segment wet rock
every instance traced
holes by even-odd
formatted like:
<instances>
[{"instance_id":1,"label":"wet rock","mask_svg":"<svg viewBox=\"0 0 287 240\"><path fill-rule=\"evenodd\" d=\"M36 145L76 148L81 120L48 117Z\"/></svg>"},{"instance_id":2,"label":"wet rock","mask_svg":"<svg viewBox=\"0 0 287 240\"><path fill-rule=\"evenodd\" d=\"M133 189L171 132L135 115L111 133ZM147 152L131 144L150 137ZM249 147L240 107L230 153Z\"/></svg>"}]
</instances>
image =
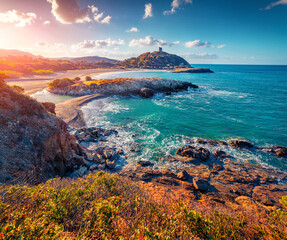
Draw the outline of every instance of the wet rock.
<instances>
[{"instance_id":1,"label":"wet rock","mask_svg":"<svg viewBox=\"0 0 287 240\"><path fill-rule=\"evenodd\" d=\"M224 158L228 157L227 156L225 152L220 150L215 150L213 153L214 156L219 159Z\"/></svg>"},{"instance_id":2,"label":"wet rock","mask_svg":"<svg viewBox=\"0 0 287 240\"><path fill-rule=\"evenodd\" d=\"M230 140L229 143L232 146L236 148L253 148L254 146L253 144L245 140L244 140L232 139L234 140Z\"/></svg>"},{"instance_id":3,"label":"wet rock","mask_svg":"<svg viewBox=\"0 0 287 240\"><path fill-rule=\"evenodd\" d=\"M208 191L209 185L207 181L206 181L202 178L198 177L194 177L193 180L193 184L194 188L200 191Z\"/></svg>"},{"instance_id":4,"label":"wet rock","mask_svg":"<svg viewBox=\"0 0 287 240\"><path fill-rule=\"evenodd\" d=\"M154 91L152 89L146 88L142 88L140 91L139 95L144 98L149 98L153 96L154 96Z\"/></svg>"},{"instance_id":5,"label":"wet rock","mask_svg":"<svg viewBox=\"0 0 287 240\"><path fill-rule=\"evenodd\" d=\"M282 157L287 158L287 148L285 147L278 146L274 146L272 147L268 147L258 148L261 149L266 152L270 152L276 154L278 156Z\"/></svg>"},{"instance_id":6,"label":"wet rock","mask_svg":"<svg viewBox=\"0 0 287 240\"><path fill-rule=\"evenodd\" d=\"M177 174L177 178L183 181L185 181L189 179L189 175L185 170L183 171L182 171Z\"/></svg>"},{"instance_id":7,"label":"wet rock","mask_svg":"<svg viewBox=\"0 0 287 240\"><path fill-rule=\"evenodd\" d=\"M221 145L226 146L229 144L227 142L223 141L219 141L217 142Z\"/></svg>"},{"instance_id":8,"label":"wet rock","mask_svg":"<svg viewBox=\"0 0 287 240\"><path fill-rule=\"evenodd\" d=\"M199 144L206 144L209 143L205 140L201 139L197 139L195 142Z\"/></svg>"},{"instance_id":9,"label":"wet rock","mask_svg":"<svg viewBox=\"0 0 287 240\"><path fill-rule=\"evenodd\" d=\"M123 155L124 155L124 150L122 149L118 149L117 152L118 154Z\"/></svg>"},{"instance_id":10,"label":"wet rock","mask_svg":"<svg viewBox=\"0 0 287 240\"><path fill-rule=\"evenodd\" d=\"M138 161L137 164L143 167L151 166L155 165L149 161Z\"/></svg>"},{"instance_id":11,"label":"wet rock","mask_svg":"<svg viewBox=\"0 0 287 240\"><path fill-rule=\"evenodd\" d=\"M205 161L209 160L210 156L210 152L207 149L203 148L197 148L189 145L185 147L183 147L177 150L176 154L177 154L184 157L196 159L203 161Z\"/></svg>"},{"instance_id":12,"label":"wet rock","mask_svg":"<svg viewBox=\"0 0 287 240\"><path fill-rule=\"evenodd\" d=\"M133 152L140 152L140 149L136 146L133 145L130 147L130 151Z\"/></svg>"}]
</instances>

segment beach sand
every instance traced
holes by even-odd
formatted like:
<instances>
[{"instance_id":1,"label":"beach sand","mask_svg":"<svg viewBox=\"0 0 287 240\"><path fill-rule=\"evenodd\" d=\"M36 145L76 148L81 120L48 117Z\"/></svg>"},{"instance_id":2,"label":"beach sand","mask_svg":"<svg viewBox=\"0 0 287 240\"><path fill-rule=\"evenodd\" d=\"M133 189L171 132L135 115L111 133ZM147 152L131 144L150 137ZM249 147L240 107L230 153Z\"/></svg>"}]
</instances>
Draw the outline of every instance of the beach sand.
<instances>
[{"instance_id":1,"label":"beach sand","mask_svg":"<svg viewBox=\"0 0 287 240\"><path fill-rule=\"evenodd\" d=\"M87 76L99 75L99 74L111 72L116 72L129 71L131 70L119 69L90 69L86 70L72 70L57 72L53 74L49 75L41 76L34 76L24 77L17 79L9 79L5 81L11 86L13 85L17 85L24 88L25 90L25 94L30 95L42 90L46 87L49 82L55 79L62 78L72 78L79 77L83 79Z\"/></svg>"}]
</instances>

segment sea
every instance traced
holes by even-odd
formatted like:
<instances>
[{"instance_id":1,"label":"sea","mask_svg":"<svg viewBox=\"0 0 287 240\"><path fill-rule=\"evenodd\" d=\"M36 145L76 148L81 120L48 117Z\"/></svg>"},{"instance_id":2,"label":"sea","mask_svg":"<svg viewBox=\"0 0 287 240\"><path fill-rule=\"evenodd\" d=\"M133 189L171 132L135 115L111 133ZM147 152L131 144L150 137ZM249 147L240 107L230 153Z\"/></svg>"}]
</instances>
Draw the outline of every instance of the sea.
<instances>
[{"instance_id":1,"label":"sea","mask_svg":"<svg viewBox=\"0 0 287 240\"><path fill-rule=\"evenodd\" d=\"M197 139L207 139L227 141L236 138L249 140L257 146L287 146L287 66L225 65L192 65L196 67L210 68L214 73L191 74L187 73L173 73L161 71L143 71L108 73L94 76L94 79L113 78L149 78L158 77L166 79L175 79L190 82L199 86L199 89L191 89L166 96L165 94L157 94L148 100L137 96L113 96L93 101L82 108L86 122L89 127L95 126L110 129L115 129L120 133L113 143L127 151L130 146L135 146L140 149L131 156L130 161L147 160L160 164L165 156L174 156L177 149ZM233 148L220 146L221 150L227 151L236 161L257 164L287 172L287 160L257 149L240 151ZM207 145L205 147L212 151L219 147ZM56 97L56 101L60 100Z\"/></svg>"}]
</instances>

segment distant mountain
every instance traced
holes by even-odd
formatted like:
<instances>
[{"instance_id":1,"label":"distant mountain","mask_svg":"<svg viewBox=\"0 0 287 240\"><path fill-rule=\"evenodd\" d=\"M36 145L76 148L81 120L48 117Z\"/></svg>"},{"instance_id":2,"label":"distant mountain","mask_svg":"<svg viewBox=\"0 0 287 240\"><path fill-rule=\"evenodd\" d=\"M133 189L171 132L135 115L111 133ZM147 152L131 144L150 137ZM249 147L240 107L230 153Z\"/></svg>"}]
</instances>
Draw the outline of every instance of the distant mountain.
<instances>
[{"instance_id":1,"label":"distant mountain","mask_svg":"<svg viewBox=\"0 0 287 240\"><path fill-rule=\"evenodd\" d=\"M93 56L87 56L85 57L78 57L74 58L70 57L62 58L60 59L68 60L72 62L81 62L85 61L86 62L93 63L101 61L104 61L110 63L114 63L118 61L118 60L106 58L105 57Z\"/></svg>"},{"instance_id":2,"label":"distant mountain","mask_svg":"<svg viewBox=\"0 0 287 240\"><path fill-rule=\"evenodd\" d=\"M37 56L28 52L18 50L14 50L0 49L0 57L11 56L29 56L35 58L42 58L41 56Z\"/></svg>"},{"instance_id":3,"label":"distant mountain","mask_svg":"<svg viewBox=\"0 0 287 240\"><path fill-rule=\"evenodd\" d=\"M140 55L140 56L132 58L117 62L118 63L114 64L120 67L131 68L157 69L173 69L177 67L184 68L189 68L191 67L189 63L187 61L180 57L176 55L167 53L162 51L162 48L159 48L159 51L151 52L153 53L148 52Z\"/></svg>"}]
</instances>

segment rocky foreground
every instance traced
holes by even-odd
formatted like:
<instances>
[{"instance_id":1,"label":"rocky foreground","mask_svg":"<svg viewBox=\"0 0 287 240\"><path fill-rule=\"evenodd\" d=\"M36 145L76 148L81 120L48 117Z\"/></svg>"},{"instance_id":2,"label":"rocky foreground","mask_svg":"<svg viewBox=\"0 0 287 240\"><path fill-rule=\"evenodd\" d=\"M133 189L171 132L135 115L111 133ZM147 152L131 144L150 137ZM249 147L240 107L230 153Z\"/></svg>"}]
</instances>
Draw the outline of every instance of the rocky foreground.
<instances>
[{"instance_id":1,"label":"rocky foreground","mask_svg":"<svg viewBox=\"0 0 287 240\"><path fill-rule=\"evenodd\" d=\"M158 198L164 198L167 193L172 195L176 199L182 199L192 201L194 206L201 208L203 204L208 208L223 209L229 212L239 211L256 212L261 214L276 210L280 205L279 201L283 196L287 195L287 174L279 171L264 168L257 165L238 163L234 157L230 156L223 151L224 147L236 148L242 151L268 151L272 154L287 158L287 148L282 147L260 148L256 147L248 141L235 139L229 141L199 140L190 143L177 150L176 156L168 156L161 160L166 164L160 166L154 162L146 161L140 161L136 164L123 165L123 161L125 160L128 153L120 149L109 147L108 136L113 135L117 136L118 132L114 130L107 130L99 128L82 128L77 130L73 133L79 144L91 142L95 142L99 147L93 150L86 150L85 155L88 159L88 161L82 156L80 161L74 167L71 177L81 177L91 173L104 170L114 172L120 175L142 183L145 188ZM133 152L140 151L136 146L130 146L128 151ZM216 150L212 152L208 150L207 146L216 146Z\"/></svg>"},{"instance_id":2,"label":"rocky foreground","mask_svg":"<svg viewBox=\"0 0 287 240\"><path fill-rule=\"evenodd\" d=\"M198 88L198 86L188 82L181 81L169 79L153 78L144 78L140 79L130 78L119 78L117 79L91 80L92 81L81 82L76 80L64 79L58 79L49 84L47 90L52 93L64 95L79 96L95 94L110 95L122 95L126 96L133 95L138 95L145 98L152 97L156 93L164 93L169 94L172 92L176 92L184 90L188 90L188 88Z\"/></svg>"}]
</instances>

